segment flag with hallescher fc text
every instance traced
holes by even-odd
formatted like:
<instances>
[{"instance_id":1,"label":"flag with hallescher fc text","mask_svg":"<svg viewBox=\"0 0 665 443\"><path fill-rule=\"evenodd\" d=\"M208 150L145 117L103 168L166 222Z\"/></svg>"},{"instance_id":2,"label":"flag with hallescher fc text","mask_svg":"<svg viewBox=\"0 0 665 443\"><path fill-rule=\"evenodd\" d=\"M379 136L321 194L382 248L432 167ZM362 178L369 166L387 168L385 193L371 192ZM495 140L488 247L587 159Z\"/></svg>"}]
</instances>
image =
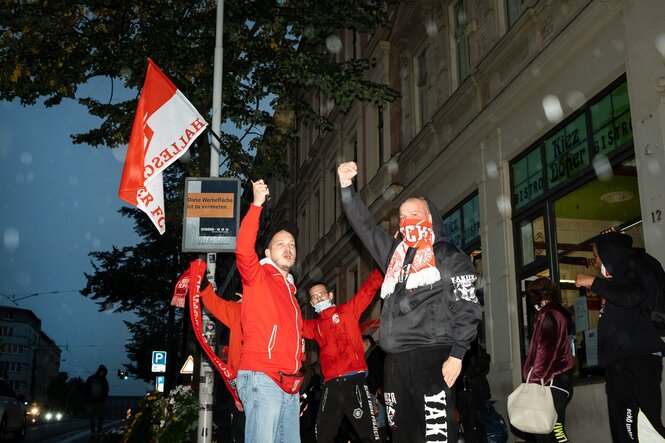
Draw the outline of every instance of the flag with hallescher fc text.
<instances>
[{"instance_id":1,"label":"flag with hallescher fc text","mask_svg":"<svg viewBox=\"0 0 665 443\"><path fill-rule=\"evenodd\" d=\"M119 197L128 203L137 207L147 214L162 235L165 231L166 218L164 205L162 172L184 154L197 137L204 132L207 123L197 110L156 65L152 60L148 59L149 64L134 119L119 191Z\"/></svg>"}]
</instances>

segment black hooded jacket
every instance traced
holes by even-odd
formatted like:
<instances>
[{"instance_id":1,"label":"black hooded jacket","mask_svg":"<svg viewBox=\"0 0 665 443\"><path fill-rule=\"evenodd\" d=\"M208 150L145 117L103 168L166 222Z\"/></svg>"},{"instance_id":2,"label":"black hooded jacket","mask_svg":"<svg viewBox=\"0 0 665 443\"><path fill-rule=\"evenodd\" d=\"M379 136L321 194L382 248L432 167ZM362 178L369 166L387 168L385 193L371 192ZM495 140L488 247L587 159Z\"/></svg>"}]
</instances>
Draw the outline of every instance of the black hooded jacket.
<instances>
[{"instance_id":1,"label":"black hooded jacket","mask_svg":"<svg viewBox=\"0 0 665 443\"><path fill-rule=\"evenodd\" d=\"M650 319L650 312L653 308L657 294L657 282L653 273L648 271L649 267L642 252L632 248L632 238L628 235L615 232L610 232L599 236L596 242L596 248L601 261L612 277L607 279L596 277L591 287L592 291L603 297L599 316L598 333L598 356L600 366L604 367L617 361L631 356L646 355L658 352L665 352L665 343L658 335Z\"/></svg>"},{"instance_id":2,"label":"black hooded jacket","mask_svg":"<svg viewBox=\"0 0 665 443\"><path fill-rule=\"evenodd\" d=\"M97 372L86 379L85 390L87 401L93 403L103 403L108 396L109 388L108 382L106 377L108 372L107 368L103 365L99 365Z\"/></svg>"},{"instance_id":3,"label":"black hooded jacket","mask_svg":"<svg viewBox=\"0 0 665 443\"><path fill-rule=\"evenodd\" d=\"M397 284L393 293L384 300L380 326L380 347L389 353L395 353L430 347L448 348L451 356L461 359L477 334L477 325L481 318L481 308L474 291L474 284L477 277L474 267L468 255L452 244L444 241L443 219L432 201L426 200L431 213L434 236L433 246L437 267L442 278L434 284L407 290L404 284ZM363 201L352 185L341 189L343 207L349 222L364 245L372 255L381 269L385 273L393 253L400 241L377 226Z\"/></svg>"}]
</instances>

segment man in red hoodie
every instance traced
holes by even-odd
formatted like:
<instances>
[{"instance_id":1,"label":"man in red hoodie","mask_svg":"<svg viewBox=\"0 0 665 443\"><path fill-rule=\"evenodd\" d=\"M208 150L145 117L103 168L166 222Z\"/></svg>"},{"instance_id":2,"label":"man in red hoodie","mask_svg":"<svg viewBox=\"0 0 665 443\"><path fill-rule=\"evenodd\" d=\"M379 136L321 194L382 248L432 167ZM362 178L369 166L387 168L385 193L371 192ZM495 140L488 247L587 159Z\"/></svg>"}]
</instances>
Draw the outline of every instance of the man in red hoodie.
<instances>
[{"instance_id":1,"label":"man in red hoodie","mask_svg":"<svg viewBox=\"0 0 665 443\"><path fill-rule=\"evenodd\" d=\"M241 317L243 341L237 381L238 393L246 414L245 441L249 443L290 442L299 442L299 391L303 376L299 373L303 353L302 320L300 308L295 296L296 291L290 271L296 260L296 242L297 230L293 224L281 224L274 227L264 257L260 262L255 250L261 211L269 192L268 186L261 179L253 183L253 201L239 228L236 252L237 266L243 282L243 299Z\"/></svg>"},{"instance_id":2,"label":"man in red hoodie","mask_svg":"<svg viewBox=\"0 0 665 443\"><path fill-rule=\"evenodd\" d=\"M370 303L383 282L383 276L375 269L351 300L339 306L332 304L334 294L322 283L315 284L309 289L310 302L320 318L304 321L303 334L305 338L317 340L320 348L320 360L324 381L322 396L318 412L316 430L318 442L333 442L344 416L348 418L362 442L380 442L377 420L366 379L367 365L365 361L363 341L359 325L359 318Z\"/></svg>"}]
</instances>

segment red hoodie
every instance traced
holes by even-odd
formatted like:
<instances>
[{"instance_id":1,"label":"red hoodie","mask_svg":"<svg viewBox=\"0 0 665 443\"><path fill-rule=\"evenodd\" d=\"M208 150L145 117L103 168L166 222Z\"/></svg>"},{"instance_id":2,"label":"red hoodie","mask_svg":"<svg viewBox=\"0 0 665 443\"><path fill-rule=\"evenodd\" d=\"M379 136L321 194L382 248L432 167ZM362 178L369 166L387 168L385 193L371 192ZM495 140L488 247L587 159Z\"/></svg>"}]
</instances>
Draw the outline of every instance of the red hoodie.
<instances>
[{"instance_id":1,"label":"red hoodie","mask_svg":"<svg viewBox=\"0 0 665 443\"><path fill-rule=\"evenodd\" d=\"M279 378L279 373L294 374L300 370L304 341L302 337L302 318L300 308L295 296L296 290L291 276L287 279L272 263L269 259L263 259L260 263L255 250L255 246L259 225L259 219L262 208L252 204L242 221L239 229L236 250L237 266L243 282L243 297L241 319L243 334L243 342L239 369L262 372L274 378Z\"/></svg>"},{"instance_id":2,"label":"red hoodie","mask_svg":"<svg viewBox=\"0 0 665 443\"><path fill-rule=\"evenodd\" d=\"M321 312L318 319L304 321L303 334L305 338L316 340L320 347L320 356L321 368L325 381L347 374L355 372L368 371L364 356L363 342L359 324L360 317L372 300L376 292L381 286L383 282L383 277L377 268L375 269L351 300L339 306L333 306Z\"/></svg>"}]
</instances>

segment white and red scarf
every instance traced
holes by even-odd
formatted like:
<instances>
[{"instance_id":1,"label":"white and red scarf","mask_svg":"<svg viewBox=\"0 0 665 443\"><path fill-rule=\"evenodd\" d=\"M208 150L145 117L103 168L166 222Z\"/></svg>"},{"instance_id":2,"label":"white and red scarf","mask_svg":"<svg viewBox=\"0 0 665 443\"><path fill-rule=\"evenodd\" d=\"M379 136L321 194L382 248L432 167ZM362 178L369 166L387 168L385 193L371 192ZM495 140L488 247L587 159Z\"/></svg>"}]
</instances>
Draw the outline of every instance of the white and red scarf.
<instances>
[{"instance_id":1,"label":"white and red scarf","mask_svg":"<svg viewBox=\"0 0 665 443\"><path fill-rule=\"evenodd\" d=\"M424 219L405 219L400 222L400 232L403 238L394 251L387 269L381 291L381 297L385 299L393 293L397 284L405 281L406 289L412 289L431 284L440 280L440 273L436 266L436 262L433 249L434 235L432 227L432 222ZM411 264L404 266L406 253L409 247L418 249Z\"/></svg>"}]
</instances>

